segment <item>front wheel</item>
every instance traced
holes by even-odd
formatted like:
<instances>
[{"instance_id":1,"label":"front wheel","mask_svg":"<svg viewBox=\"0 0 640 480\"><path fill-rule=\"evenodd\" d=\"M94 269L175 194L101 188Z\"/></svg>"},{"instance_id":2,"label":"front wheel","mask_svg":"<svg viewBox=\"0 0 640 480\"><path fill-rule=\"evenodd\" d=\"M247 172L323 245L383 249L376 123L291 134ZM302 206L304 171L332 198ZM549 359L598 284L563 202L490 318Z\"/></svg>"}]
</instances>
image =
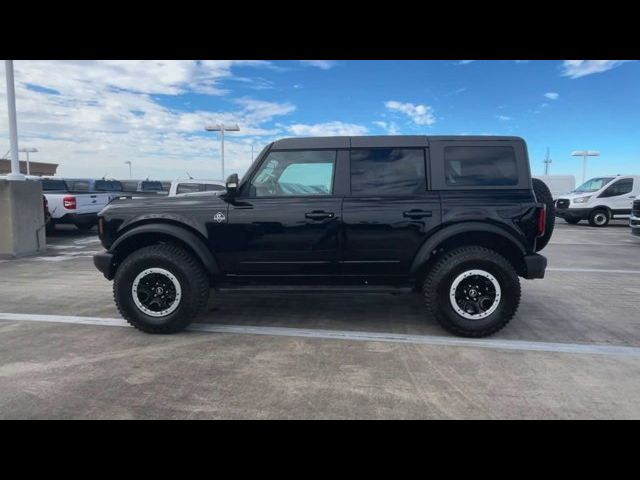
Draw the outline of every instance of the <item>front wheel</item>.
<instances>
[{"instance_id":1,"label":"front wheel","mask_svg":"<svg viewBox=\"0 0 640 480\"><path fill-rule=\"evenodd\" d=\"M600 210L595 210L590 213L588 220L590 225L596 227L604 227L609 223L610 219L610 213L606 210L602 209Z\"/></svg>"},{"instance_id":2,"label":"front wheel","mask_svg":"<svg viewBox=\"0 0 640 480\"><path fill-rule=\"evenodd\" d=\"M423 283L423 293L428 313L435 318L442 327L454 334L466 337L482 337L490 335L498 331L508 324L518 309L521 293L518 275L511 264L495 251L480 246L459 247L446 254L431 268Z\"/></svg>"},{"instance_id":3,"label":"front wheel","mask_svg":"<svg viewBox=\"0 0 640 480\"><path fill-rule=\"evenodd\" d=\"M183 249L176 246L163 244L145 247L130 254L118 268L114 281L114 299L121 314L132 326L149 333L173 333L181 330L188 326L206 304L209 293L209 284L207 275L201 263Z\"/></svg>"}]
</instances>

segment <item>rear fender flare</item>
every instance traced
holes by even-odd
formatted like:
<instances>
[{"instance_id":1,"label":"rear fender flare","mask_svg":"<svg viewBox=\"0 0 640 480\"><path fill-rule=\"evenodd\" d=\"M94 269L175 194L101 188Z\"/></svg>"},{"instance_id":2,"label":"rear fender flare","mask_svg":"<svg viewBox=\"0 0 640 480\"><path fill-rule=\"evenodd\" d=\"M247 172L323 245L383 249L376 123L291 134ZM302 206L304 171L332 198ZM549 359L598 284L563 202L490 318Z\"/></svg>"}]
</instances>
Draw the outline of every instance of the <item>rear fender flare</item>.
<instances>
[{"instance_id":1,"label":"rear fender flare","mask_svg":"<svg viewBox=\"0 0 640 480\"><path fill-rule=\"evenodd\" d=\"M445 241L455 236L466 233L478 232L489 233L499 235L510 242L521 251L522 255L526 255L526 251L521 242L515 236L504 229L491 224L476 222L465 222L445 227L430 237L420 248L413 261L410 272L414 276L420 269L432 256L434 251Z\"/></svg>"}]
</instances>

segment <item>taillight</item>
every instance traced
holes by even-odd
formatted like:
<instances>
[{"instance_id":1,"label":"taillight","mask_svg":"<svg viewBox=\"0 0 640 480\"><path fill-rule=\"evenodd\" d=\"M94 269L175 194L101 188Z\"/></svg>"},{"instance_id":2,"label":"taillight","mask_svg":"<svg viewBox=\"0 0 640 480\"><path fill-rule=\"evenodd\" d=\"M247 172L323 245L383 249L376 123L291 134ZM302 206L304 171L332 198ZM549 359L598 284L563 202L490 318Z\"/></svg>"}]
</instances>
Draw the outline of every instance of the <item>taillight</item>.
<instances>
[{"instance_id":1,"label":"taillight","mask_svg":"<svg viewBox=\"0 0 640 480\"><path fill-rule=\"evenodd\" d=\"M98 232L100 237L102 237L104 233L104 221L103 217L99 217L98 220Z\"/></svg>"},{"instance_id":2,"label":"taillight","mask_svg":"<svg viewBox=\"0 0 640 480\"><path fill-rule=\"evenodd\" d=\"M76 197L72 196L67 196L63 198L63 205L65 209L73 210L76 209Z\"/></svg>"},{"instance_id":3,"label":"taillight","mask_svg":"<svg viewBox=\"0 0 640 480\"><path fill-rule=\"evenodd\" d=\"M540 237L544 235L546 226L546 205L538 209L537 228L538 236Z\"/></svg>"}]
</instances>

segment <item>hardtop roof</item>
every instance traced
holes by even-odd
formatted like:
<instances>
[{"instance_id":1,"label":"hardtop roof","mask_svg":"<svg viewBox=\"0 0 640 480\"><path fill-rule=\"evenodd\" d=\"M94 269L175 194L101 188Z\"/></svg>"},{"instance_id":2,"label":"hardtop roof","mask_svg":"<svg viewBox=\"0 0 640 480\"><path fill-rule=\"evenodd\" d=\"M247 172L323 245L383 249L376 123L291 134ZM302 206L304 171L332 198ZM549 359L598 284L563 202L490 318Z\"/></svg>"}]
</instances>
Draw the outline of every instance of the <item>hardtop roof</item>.
<instances>
[{"instance_id":1,"label":"hardtop roof","mask_svg":"<svg viewBox=\"0 0 640 480\"><path fill-rule=\"evenodd\" d=\"M480 135L476 136L456 135L438 136L416 135L390 135L388 136L346 136L324 137L297 137L280 139L272 143L272 149L277 150L312 149L337 148L335 149L354 148L399 147L428 147L431 141L471 141L478 142L489 141L493 142L500 141L524 141L518 136L498 136Z\"/></svg>"}]
</instances>

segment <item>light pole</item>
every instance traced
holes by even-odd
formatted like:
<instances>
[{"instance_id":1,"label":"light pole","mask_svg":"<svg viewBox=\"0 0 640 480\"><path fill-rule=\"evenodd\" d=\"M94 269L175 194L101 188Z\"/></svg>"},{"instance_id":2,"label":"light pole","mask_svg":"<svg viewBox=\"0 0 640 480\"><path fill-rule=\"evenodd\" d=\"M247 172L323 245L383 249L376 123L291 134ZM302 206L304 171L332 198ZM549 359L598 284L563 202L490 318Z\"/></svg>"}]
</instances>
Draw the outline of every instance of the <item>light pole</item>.
<instances>
[{"instance_id":1,"label":"light pole","mask_svg":"<svg viewBox=\"0 0 640 480\"><path fill-rule=\"evenodd\" d=\"M549 171L549 167L552 162L552 161L549 157L549 148L547 148L547 150L546 157L544 161L545 165L545 176L548 176Z\"/></svg>"},{"instance_id":2,"label":"light pole","mask_svg":"<svg viewBox=\"0 0 640 480\"><path fill-rule=\"evenodd\" d=\"M229 126L222 124L218 124L216 125L204 127L206 131L219 131L221 134L221 163L222 181L225 182L224 173L225 169L224 168L224 135L225 131L239 131L240 129L237 124Z\"/></svg>"},{"instance_id":3,"label":"light pole","mask_svg":"<svg viewBox=\"0 0 640 480\"><path fill-rule=\"evenodd\" d=\"M573 156L582 156L583 158L583 167L582 182L583 184L586 180L586 175L587 157L592 156L599 156L600 152L599 151L587 150L576 150L578 151L574 151L570 154Z\"/></svg>"},{"instance_id":4,"label":"light pole","mask_svg":"<svg viewBox=\"0 0 640 480\"><path fill-rule=\"evenodd\" d=\"M20 172L18 153L18 145L17 122L15 96L13 61L11 60L5 60L6 85L9 121L10 142L11 152L11 174L7 176L7 179L12 180L24 180L25 178Z\"/></svg>"},{"instance_id":5,"label":"light pole","mask_svg":"<svg viewBox=\"0 0 640 480\"><path fill-rule=\"evenodd\" d=\"M21 152L26 153L26 163L27 175L30 175L30 164L29 153L34 153L38 152L38 149L34 148L22 148L18 151Z\"/></svg>"},{"instance_id":6,"label":"light pole","mask_svg":"<svg viewBox=\"0 0 640 480\"><path fill-rule=\"evenodd\" d=\"M132 176L132 162L130 161L126 161L123 163L128 164L129 168L129 177L131 180Z\"/></svg>"}]
</instances>

